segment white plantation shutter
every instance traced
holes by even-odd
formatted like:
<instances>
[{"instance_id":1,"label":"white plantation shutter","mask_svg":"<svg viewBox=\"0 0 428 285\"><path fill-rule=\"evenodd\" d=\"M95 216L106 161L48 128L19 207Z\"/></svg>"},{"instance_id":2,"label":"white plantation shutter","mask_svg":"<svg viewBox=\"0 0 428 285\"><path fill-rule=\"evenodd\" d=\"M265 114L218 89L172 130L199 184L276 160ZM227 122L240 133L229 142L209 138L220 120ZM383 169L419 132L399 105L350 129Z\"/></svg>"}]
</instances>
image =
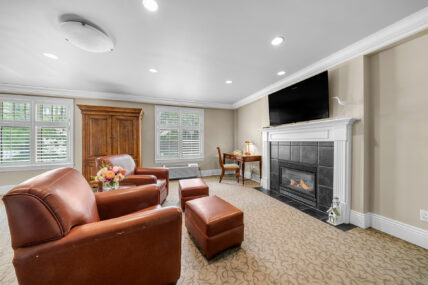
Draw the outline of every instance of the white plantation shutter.
<instances>
[{"instance_id":1,"label":"white plantation shutter","mask_svg":"<svg viewBox=\"0 0 428 285\"><path fill-rule=\"evenodd\" d=\"M48 98L32 96L4 95L0 95L0 171L52 168L63 166L73 166L73 151L72 147L73 121L73 101L69 99Z\"/></svg>"},{"instance_id":2,"label":"white plantation shutter","mask_svg":"<svg viewBox=\"0 0 428 285\"><path fill-rule=\"evenodd\" d=\"M0 164L4 165L17 164L21 164L30 162L30 134L31 132L29 127L2 126L0 129Z\"/></svg>"},{"instance_id":3,"label":"white plantation shutter","mask_svg":"<svg viewBox=\"0 0 428 285\"><path fill-rule=\"evenodd\" d=\"M39 127L41 128L37 128L36 145L37 143L36 156L36 161L43 162L51 162L66 161L68 158L68 140L67 129L65 128Z\"/></svg>"},{"instance_id":4,"label":"white plantation shutter","mask_svg":"<svg viewBox=\"0 0 428 285\"><path fill-rule=\"evenodd\" d=\"M203 117L204 113L203 109L185 108L160 106L156 106L156 162L181 161L188 161L203 160Z\"/></svg>"},{"instance_id":5,"label":"white plantation shutter","mask_svg":"<svg viewBox=\"0 0 428 285\"><path fill-rule=\"evenodd\" d=\"M177 129L160 129L160 148L159 152L161 157L166 159L171 158L178 158L179 156L179 136L178 134L179 130Z\"/></svg>"}]
</instances>

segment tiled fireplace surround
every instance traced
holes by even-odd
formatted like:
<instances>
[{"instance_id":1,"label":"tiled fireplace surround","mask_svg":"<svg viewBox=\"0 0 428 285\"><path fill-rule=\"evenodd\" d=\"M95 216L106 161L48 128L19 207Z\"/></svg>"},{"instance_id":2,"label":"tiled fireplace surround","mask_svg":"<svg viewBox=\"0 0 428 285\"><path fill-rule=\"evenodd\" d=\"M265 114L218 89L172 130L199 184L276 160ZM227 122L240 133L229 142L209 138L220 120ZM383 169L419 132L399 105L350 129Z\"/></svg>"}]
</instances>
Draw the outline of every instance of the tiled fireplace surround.
<instances>
[{"instance_id":1,"label":"tiled fireplace surround","mask_svg":"<svg viewBox=\"0 0 428 285\"><path fill-rule=\"evenodd\" d=\"M341 223L349 223L351 200L351 158L352 124L357 119L345 118L287 125L263 129L263 164L262 187L274 191L283 190L281 194L285 194L285 187L280 187L281 176L280 171L281 166L302 167L316 173L318 189L315 207L324 211L330 206L332 197L338 197L340 201Z\"/></svg>"}]
</instances>

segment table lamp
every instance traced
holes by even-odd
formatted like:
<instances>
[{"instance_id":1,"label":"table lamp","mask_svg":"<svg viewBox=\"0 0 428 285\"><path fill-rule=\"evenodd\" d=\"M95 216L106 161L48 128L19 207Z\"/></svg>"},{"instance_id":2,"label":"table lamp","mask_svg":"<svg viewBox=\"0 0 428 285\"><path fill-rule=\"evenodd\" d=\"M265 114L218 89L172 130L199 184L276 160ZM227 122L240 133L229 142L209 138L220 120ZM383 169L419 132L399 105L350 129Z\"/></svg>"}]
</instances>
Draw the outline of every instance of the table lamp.
<instances>
[{"instance_id":1,"label":"table lamp","mask_svg":"<svg viewBox=\"0 0 428 285\"><path fill-rule=\"evenodd\" d=\"M250 149L251 143L250 141L245 141L245 153L243 154L247 155L251 155Z\"/></svg>"}]
</instances>

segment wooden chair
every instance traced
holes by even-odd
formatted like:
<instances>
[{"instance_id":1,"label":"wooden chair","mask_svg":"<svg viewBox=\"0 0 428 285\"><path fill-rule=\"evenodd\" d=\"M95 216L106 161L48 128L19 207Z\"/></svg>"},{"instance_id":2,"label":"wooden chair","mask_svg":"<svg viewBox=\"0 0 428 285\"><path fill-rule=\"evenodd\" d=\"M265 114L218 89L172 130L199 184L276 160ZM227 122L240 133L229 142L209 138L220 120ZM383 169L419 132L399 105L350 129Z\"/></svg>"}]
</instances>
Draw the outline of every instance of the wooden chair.
<instances>
[{"instance_id":1,"label":"wooden chair","mask_svg":"<svg viewBox=\"0 0 428 285\"><path fill-rule=\"evenodd\" d=\"M236 175L237 181L239 184L240 169L239 165L235 164L224 164L222 158L220 147L217 147L219 159L219 163L222 170L219 181L221 184L222 179L224 175L225 171L235 171Z\"/></svg>"}]
</instances>

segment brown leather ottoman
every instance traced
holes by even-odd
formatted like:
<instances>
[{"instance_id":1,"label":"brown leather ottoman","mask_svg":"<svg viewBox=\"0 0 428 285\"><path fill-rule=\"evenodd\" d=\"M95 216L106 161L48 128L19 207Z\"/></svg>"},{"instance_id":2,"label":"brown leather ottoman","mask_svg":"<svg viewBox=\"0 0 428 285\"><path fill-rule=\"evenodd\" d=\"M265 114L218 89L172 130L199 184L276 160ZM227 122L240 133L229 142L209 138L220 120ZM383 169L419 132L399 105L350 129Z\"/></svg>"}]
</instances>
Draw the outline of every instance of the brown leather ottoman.
<instances>
[{"instance_id":1,"label":"brown leather ottoman","mask_svg":"<svg viewBox=\"0 0 428 285\"><path fill-rule=\"evenodd\" d=\"M209 188L204 181L200 178L195 178L193 179L187 179L179 180L179 194L181 205L181 207L184 211L185 207L185 204L187 201L203 197L209 196Z\"/></svg>"},{"instance_id":2,"label":"brown leather ottoman","mask_svg":"<svg viewBox=\"0 0 428 285\"><path fill-rule=\"evenodd\" d=\"M191 235L196 243L209 260L218 253L232 246L240 246L244 239L244 233L243 212L229 203L216 196L210 196L186 202L185 207L185 224L188 231Z\"/></svg>"}]
</instances>

